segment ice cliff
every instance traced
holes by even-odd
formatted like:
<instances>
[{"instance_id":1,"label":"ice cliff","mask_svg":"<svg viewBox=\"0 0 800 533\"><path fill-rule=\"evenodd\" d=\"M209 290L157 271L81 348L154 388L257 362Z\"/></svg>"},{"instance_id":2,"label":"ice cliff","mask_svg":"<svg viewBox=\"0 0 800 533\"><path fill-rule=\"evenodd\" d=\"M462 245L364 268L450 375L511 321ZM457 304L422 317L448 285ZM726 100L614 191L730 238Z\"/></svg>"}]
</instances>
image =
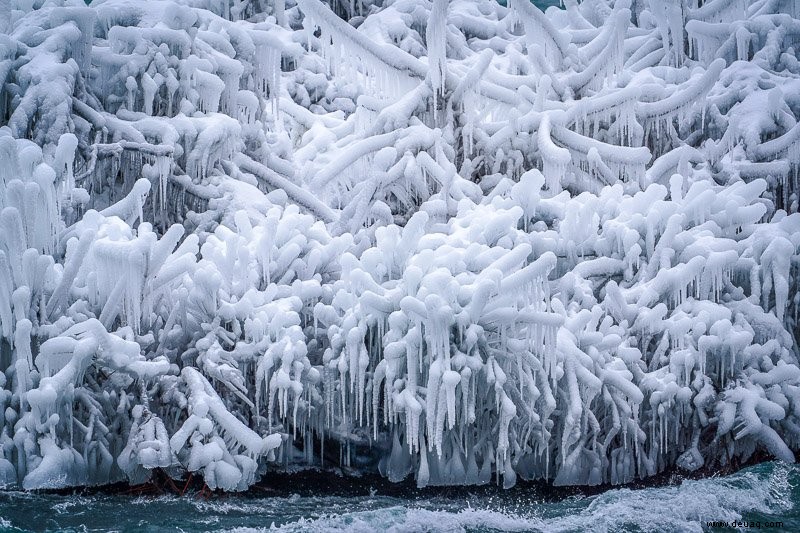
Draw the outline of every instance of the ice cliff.
<instances>
[{"instance_id":1,"label":"ice cliff","mask_svg":"<svg viewBox=\"0 0 800 533\"><path fill-rule=\"evenodd\" d=\"M690 470L738 463L760 453L791 462L800 448L800 284L800 5L794 0L570 0L543 12L526 0L388 0L151 0L6 0L0 10L0 486L33 489L147 480L157 468L177 479L196 472L212 489L245 490L271 467L318 465L360 468L371 461L392 481L413 476L418 485L499 483L511 487L519 477L568 484L624 483L678 466Z\"/></svg>"}]
</instances>

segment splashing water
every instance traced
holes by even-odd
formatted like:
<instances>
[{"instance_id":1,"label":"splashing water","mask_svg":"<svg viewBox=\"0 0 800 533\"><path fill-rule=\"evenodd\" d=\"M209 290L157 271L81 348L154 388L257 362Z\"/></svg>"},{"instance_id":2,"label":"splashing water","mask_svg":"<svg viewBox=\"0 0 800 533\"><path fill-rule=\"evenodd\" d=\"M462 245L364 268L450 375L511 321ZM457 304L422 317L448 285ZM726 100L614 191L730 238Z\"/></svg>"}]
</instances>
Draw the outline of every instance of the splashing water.
<instances>
[{"instance_id":1,"label":"splashing water","mask_svg":"<svg viewBox=\"0 0 800 533\"><path fill-rule=\"evenodd\" d=\"M382 494L363 481L355 480L342 484L342 489L335 495L301 486L277 488L274 496L254 492L207 501L186 497L166 497L150 498L102 494L56 495L12 492L0 493L0 531L233 531L242 533L272 530L287 531L522 531L568 532L573 531L705 531L707 522L741 520L760 523L765 530L768 522L781 521L783 530L800 530L800 467L778 463L764 463L728 476L684 481L680 484L640 489L615 489L589 496L575 495L556 500L541 491L518 488L510 491L491 490L487 493L466 489L451 490L433 495L430 491L418 491L402 496Z\"/></svg>"}]
</instances>

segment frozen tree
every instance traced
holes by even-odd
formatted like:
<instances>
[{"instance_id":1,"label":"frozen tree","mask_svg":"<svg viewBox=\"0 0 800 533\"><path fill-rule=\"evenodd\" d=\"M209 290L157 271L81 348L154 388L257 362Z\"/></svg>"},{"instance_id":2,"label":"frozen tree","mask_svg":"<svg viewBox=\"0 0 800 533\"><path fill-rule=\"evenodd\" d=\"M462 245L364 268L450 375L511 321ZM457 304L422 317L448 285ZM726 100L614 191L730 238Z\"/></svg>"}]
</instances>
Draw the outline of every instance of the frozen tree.
<instances>
[{"instance_id":1,"label":"frozen tree","mask_svg":"<svg viewBox=\"0 0 800 533\"><path fill-rule=\"evenodd\" d=\"M157 469L176 479L197 472L211 489L243 490L280 464L357 467L373 460L391 481L413 476L417 484L514 484L519 477L563 484L625 483L676 467L690 470L740 464L763 453L790 462L800 447L800 292L800 64L797 58L800 13L794 0L568 0L543 12L526 0L417 0L326 2L315 0L153 0L143 5L125 0L10 0L0 39L0 485L28 489L146 481Z\"/></svg>"}]
</instances>

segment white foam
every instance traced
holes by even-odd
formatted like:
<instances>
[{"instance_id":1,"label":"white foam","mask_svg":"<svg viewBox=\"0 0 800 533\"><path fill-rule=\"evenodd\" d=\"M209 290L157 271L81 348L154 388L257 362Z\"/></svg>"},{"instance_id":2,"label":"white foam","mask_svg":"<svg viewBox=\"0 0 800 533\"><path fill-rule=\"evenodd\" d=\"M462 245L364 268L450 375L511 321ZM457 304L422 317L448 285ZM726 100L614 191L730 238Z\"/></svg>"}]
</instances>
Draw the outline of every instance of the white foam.
<instances>
[{"instance_id":1,"label":"white foam","mask_svg":"<svg viewBox=\"0 0 800 533\"><path fill-rule=\"evenodd\" d=\"M558 502L516 506L511 511L505 503L493 508L434 509L415 506L394 505L372 510L329 514L313 519L305 518L279 526L271 526L268 530L330 532L344 531L363 532L379 531L394 532L428 531L443 532L472 531L540 531L544 532L615 531L703 531L704 522L740 520L747 512L779 516L792 508L789 476L796 467L776 463L769 474L763 473L764 465L726 477L686 481L679 485L634 490L628 489L611 490L596 496L563 500ZM229 531L240 533L249 533L268 529L238 528ZM430 506L445 502L434 499ZM491 504L492 498L483 500Z\"/></svg>"}]
</instances>

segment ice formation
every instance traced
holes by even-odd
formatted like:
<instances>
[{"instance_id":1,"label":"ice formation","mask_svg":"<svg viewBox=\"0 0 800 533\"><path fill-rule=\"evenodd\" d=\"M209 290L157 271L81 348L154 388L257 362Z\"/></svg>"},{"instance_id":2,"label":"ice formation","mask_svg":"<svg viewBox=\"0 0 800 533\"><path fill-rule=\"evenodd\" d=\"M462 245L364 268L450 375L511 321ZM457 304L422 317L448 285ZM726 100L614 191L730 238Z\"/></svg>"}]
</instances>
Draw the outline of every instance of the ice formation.
<instances>
[{"instance_id":1,"label":"ice formation","mask_svg":"<svg viewBox=\"0 0 800 533\"><path fill-rule=\"evenodd\" d=\"M800 10L794 0L568 0L543 12L526 0L402 0L331 2L312 0L99 0L9 0L0 11L0 486L33 489L147 480L157 468L177 479L197 472L211 489L244 490L275 466L376 467L392 481L413 477L419 486L542 479L559 484L625 483L676 467L691 469L741 463L760 453L791 462L800 448L799 314L800 238Z\"/></svg>"}]
</instances>

